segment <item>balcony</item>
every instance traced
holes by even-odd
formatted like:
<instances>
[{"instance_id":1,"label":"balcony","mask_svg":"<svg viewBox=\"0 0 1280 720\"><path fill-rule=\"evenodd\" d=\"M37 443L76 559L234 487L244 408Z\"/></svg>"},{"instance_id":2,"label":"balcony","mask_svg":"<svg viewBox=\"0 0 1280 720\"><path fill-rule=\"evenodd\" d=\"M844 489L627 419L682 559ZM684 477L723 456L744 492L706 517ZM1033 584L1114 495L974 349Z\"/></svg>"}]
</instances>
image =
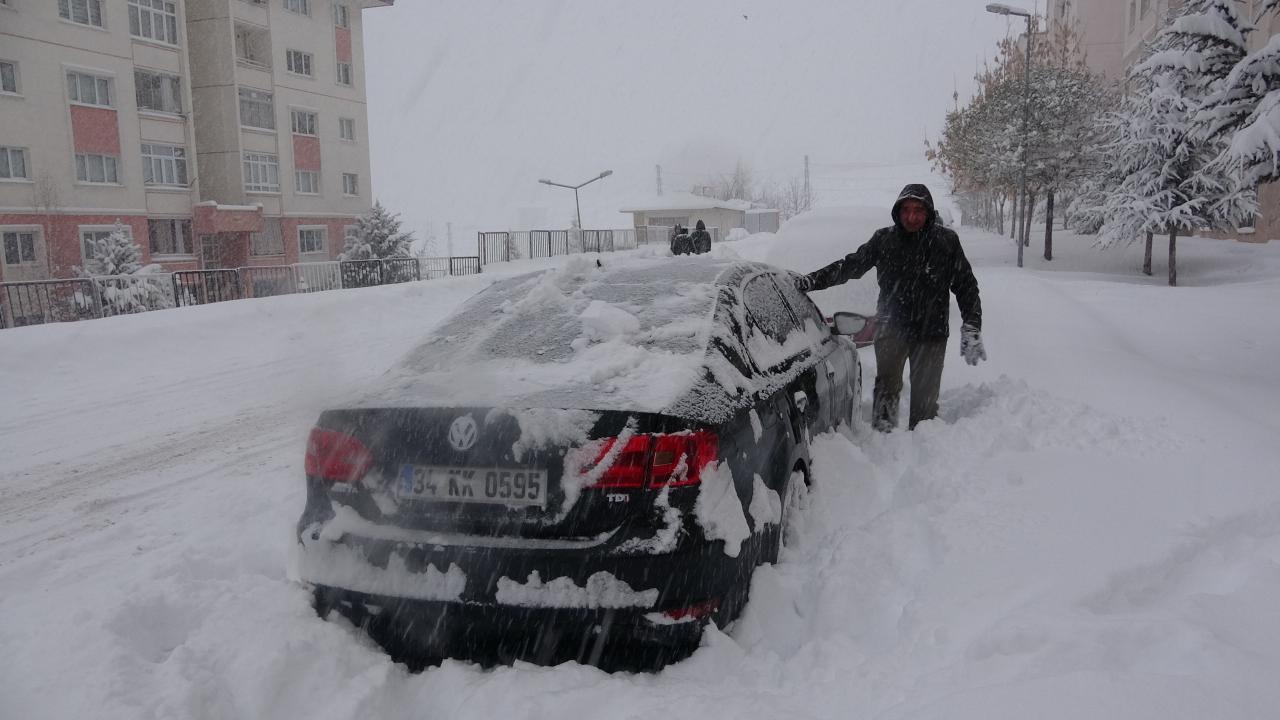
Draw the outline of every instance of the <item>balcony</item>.
<instances>
[{"instance_id":1,"label":"balcony","mask_svg":"<svg viewBox=\"0 0 1280 720\"><path fill-rule=\"evenodd\" d=\"M235 53L237 64L259 70L271 70L271 56L270 32L265 28L237 22L235 26Z\"/></svg>"}]
</instances>

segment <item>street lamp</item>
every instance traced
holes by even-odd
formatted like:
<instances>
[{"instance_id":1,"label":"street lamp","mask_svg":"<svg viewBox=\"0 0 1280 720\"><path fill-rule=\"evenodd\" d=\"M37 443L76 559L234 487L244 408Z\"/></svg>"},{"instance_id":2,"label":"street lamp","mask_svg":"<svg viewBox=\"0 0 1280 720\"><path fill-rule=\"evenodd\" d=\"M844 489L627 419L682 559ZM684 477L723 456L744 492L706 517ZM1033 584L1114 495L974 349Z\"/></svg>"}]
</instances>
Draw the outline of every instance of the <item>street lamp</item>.
<instances>
[{"instance_id":1,"label":"street lamp","mask_svg":"<svg viewBox=\"0 0 1280 720\"><path fill-rule=\"evenodd\" d=\"M548 179L539 179L538 182L543 184L570 189L574 191L575 199L575 205L577 216L577 225L580 232L582 228L578 190L583 187L593 182L604 178L612 174L612 170L605 170L597 176L590 179L577 185L570 185L554 182Z\"/></svg>"},{"instance_id":2,"label":"street lamp","mask_svg":"<svg viewBox=\"0 0 1280 720\"><path fill-rule=\"evenodd\" d=\"M1027 19L1025 72L1024 77L1024 106L1021 150L1022 158L1020 174L1019 192L1024 213L1029 213L1027 206L1029 199L1027 186L1028 140L1029 131L1031 54L1033 14L1024 9L1018 8L1001 3L991 3L986 6L986 11L995 14L1010 16L1021 16ZM1023 267L1023 253L1024 243L1029 241L1030 218L1018 230L1018 240L1017 267Z\"/></svg>"}]
</instances>

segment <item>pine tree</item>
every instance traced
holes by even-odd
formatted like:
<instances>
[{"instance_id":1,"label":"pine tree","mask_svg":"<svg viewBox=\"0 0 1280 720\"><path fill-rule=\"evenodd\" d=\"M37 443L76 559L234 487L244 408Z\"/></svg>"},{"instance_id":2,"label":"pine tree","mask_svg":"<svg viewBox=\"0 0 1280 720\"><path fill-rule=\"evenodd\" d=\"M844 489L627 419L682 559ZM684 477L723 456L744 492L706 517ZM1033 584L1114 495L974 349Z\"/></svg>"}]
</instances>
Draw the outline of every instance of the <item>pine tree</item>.
<instances>
[{"instance_id":1,"label":"pine tree","mask_svg":"<svg viewBox=\"0 0 1280 720\"><path fill-rule=\"evenodd\" d=\"M364 216L357 221L355 234L348 236L344 250L338 259L343 260L358 260L400 258L410 257L410 248L413 242L412 233L400 231L401 224L397 214L389 213L378 201Z\"/></svg>"},{"instance_id":2,"label":"pine tree","mask_svg":"<svg viewBox=\"0 0 1280 720\"><path fill-rule=\"evenodd\" d=\"M1176 244L1177 234L1207 229L1225 229L1251 216L1257 207L1251 193L1240 188L1237 181L1209 165L1221 152L1220 144L1198 130L1196 122L1202 109L1225 80L1232 68L1244 57L1246 34L1250 28L1229 0L1190 0L1180 13L1155 39L1146 58L1135 68L1136 98L1126 107L1133 130L1126 136L1127 147L1122 149L1124 177L1118 196L1109 203L1112 210L1104 227L1105 235L1119 236L1132 234L1136 218L1141 220L1141 231L1169 234L1169 285L1177 285Z\"/></svg>"},{"instance_id":3,"label":"pine tree","mask_svg":"<svg viewBox=\"0 0 1280 720\"><path fill-rule=\"evenodd\" d=\"M1228 173L1235 173L1243 186L1252 187L1260 183L1280 180L1280 35L1271 37L1266 46L1248 55L1237 63L1203 109L1199 118L1203 133L1223 144L1223 151L1215 161L1215 167L1220 167ZM1280 0L1268 0L1258 17L1259 23L1269 14L1280 12Z\"/></svg>"},{"instance_id":4,"label":"pine tree","mask_svg":"<svg viewBox=\"0 0 1280 720\"><path fill-rule=\"evenodd\" d=\"M141 262L142 253L140 247L132 241L122 223L117 219L111 232L104 238L90 242L92 249L92 257L86 265L87 274L98 276L113 276L134 274L142 267Z\"/></svg>"},{"instance_id":5,"label":"pine tree","mask_svg":"<svg viewBox=\"0 0 1280 720\"><path fill-rule=\"evenodd\" d=\"M130 314L174 306L170 295L172 287L167 283L153 282L141 263L142 254L141 249L129 236L123 224L117 219L112 230L106 237L89 241L92 257L80 273L93 279L104 313L108 315Z\"/></svg>"}]
</instances>

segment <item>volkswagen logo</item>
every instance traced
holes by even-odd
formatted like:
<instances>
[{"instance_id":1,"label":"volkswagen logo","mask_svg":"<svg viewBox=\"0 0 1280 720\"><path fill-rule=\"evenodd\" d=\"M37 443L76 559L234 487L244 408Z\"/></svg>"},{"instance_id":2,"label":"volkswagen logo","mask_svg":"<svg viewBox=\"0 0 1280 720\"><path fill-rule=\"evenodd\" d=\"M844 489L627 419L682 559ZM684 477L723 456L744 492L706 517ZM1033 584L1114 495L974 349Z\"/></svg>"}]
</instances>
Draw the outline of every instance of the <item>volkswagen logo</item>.
<instances>
[{"instance_id":1,"label":"volkswagen logo","mask_svg":"<svg viewBox=\"0 0 1280 720\"><path fill-rule=\"evenodd\" d=\"M449 442L454 449L460 451L466 451L475 445L478 435L478 429L475 420L469 414L457 417L451 425L449 432Z\"/></svg>"}]
</instances>

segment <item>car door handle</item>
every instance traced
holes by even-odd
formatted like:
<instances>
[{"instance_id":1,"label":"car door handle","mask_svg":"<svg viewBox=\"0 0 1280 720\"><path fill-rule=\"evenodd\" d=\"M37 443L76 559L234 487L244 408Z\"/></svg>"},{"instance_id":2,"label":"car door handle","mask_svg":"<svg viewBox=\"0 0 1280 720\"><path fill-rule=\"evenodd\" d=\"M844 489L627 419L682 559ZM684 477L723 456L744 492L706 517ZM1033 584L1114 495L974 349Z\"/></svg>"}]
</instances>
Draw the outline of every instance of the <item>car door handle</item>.
<instances>
[{"instance_id":1,"label":"car door handle","mask_svg":"<svg viewBox=\"0 0 1280 720\"><path fill-rule=\"evenodd\" d=\"M806 412L808 403L808 397L806 393L802 391L795 392L793 397L797 406L798 410L802 413Z\"/></svg>"}]
</instances>

